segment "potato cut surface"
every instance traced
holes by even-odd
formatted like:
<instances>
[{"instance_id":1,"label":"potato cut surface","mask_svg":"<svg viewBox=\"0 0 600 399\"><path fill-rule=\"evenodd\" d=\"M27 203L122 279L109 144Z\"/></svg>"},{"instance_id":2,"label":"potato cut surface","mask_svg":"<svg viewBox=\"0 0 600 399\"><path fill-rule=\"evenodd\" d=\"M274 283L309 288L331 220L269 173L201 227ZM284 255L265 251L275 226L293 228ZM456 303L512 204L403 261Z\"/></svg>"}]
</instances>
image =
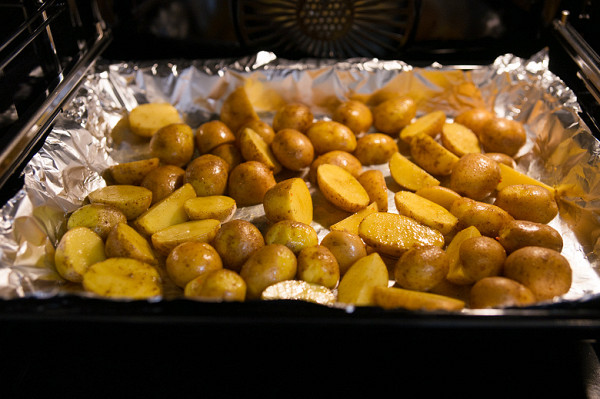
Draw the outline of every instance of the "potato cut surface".
<instances>
[{"instance_id":1,"label":"potato cut surface","mask_svg":"<svg viewBox=\"0 0 600 399\"><path fill-rule=\"evenodd\" d=\"M339 208L348 212L356 212L366 207L369 203L369 195L357 179L344 169L336 165L328 164L322 164L317 171L318 185L325 198L330 202Z\"/></svg>"},{"instance_id":2,"label":"potato cut surface","mask_svg":"<svg viewBox=\"0 0 600 399\"><path fill-rule=\"evenodd\" d=\"M440 185L440 181L418 165L411 161L400 153L395 153L390 159L389 163L390 173L394 181L402 187L411 191L415 191L425 187L436 186Z\"/></svg>"},{"instance_id":3,"label":"potato cut surface","mask_svg":"<svg viewBox=\"0 0 600 399\"><path fill-rule=\"evenodd\" d=\"M131 111L129 115L129 123L131 131L136 134L143 137L150 137L161 128L170 124L182 122L181 116L175 107L167 103L150 103L148 104L140 104Z\"/></svg>"}]
</instances>

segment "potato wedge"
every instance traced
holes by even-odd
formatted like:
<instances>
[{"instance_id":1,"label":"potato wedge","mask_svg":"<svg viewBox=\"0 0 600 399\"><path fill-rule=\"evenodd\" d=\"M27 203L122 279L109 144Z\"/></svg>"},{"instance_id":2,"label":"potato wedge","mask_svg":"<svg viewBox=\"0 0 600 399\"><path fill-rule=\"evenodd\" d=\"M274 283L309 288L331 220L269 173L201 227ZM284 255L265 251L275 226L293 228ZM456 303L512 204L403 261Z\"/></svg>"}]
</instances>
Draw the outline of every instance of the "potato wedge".
<instances>
[{"instance_id":1,"label":"potato wedge","mask_svg":"<svg viewBox=\"0 0 600 399\"><path fill-rule=\"evenodd\" d=\"M345 231L353 234L358 235L358 227L364 218L368 215L379 211L377 203L373 202L363 209L353 214L330 226L330 231Z\"/></svg>"},{"instance_id":2,"label":"potato wedge","mask_svg":"<svg viewBox=\"0 0 600 399\"><path fill-rule=\"evenodd\" d=\"M333 290L321 285L308 283L308 282L300 280L285 280L271 285L263 290L260 298L263 300L301 300L326 305L333 305L336 300L336 296Z\"/></svg>"},{"instance_id":3,"label":"potato wedge","mask_svg":"<svg viewBox=\"0 0 600 399\"><path fill-rule=\"evenodd\" d=\"M236 202L232 197L221 195L214 195L216 196L197 197L186 200L183 205L184 209L190 220L216 219L223 223L231 219L237 208Z\"/></svg>"},{"instance_id":4,"label":"potato wedge","mask_svg":"<svg viewBox=\"0 0 600 399\"><path fill-rule=\"evenodd\" d=\"M300 178L289 178L278 183L266 192L263 199L263 206L266 218L273 222L277 222L283 220L291 220L301 222L310 225L313 219L313 204L311 194L305 181Z\"/></svg>"},{"instance_id":5,"label":"potato wedge","mask_svg":"<svg viewBox=\"0 0 600 399\"><path fill-rule=\"evenodd\" d=\"M390 174L394 181L402 187L408 190L415 191L425 187L440 186L440 181L422 168L408 159L400 153L395 153L390 159L389 164Z\"/></svg>"},{"instance_id":6,"label":"potato wedge","mask_svg":"<svg viewBox=\"0 0 600 399\"><path fill-rule=\"evenodd\" d=\"M61 238L54 254L55 267L60 276L69 281L77 283L83 281L83 276L91 265L106 259L104 242L100 236L87 227L79 226L68 230Z\"/></svg>"},{"instance_id":7,"label":"potato wedge","mask_svg":"<svg viewBox=\"0 0 600 399\"><path fill-rule=\"evenodd\" d=\"M141 235L132 227L126 223L119 223L111 229L105 242L105 253L107 257L121 257L132 258L155 266L158 262L153 250L148 240Z\"/></svg>"},{"instance_id":8,"label":"potato wedge","mask_svg":"<svg viewBox=\"0 0 600 399\"><path fill-rule=\"evenodd\" d=\"M220 120L228 126L232 132L237 132L242 125L250 120L258 120L259 118L248 96L244 86L240 86L232 91L223 102L220 113Z\"/></svg>"},{"instance_id":9,"label":"potato wedge","mask_svg":"<svg viewBox=\"0 0 600 399\"><path fill-rule=\"evenodd\" d=\"M412 310L426 310L431 311L435 310L456 311L462 310L465 306L465 302L457 299L427 292L414 291L395 287L376 287L373 292L374 301L376 305L386 309L401 308Z\"/></svg>"},{"instance_id":10,"label":"potato wedge","mask_svg":"<svg viewBox=\"0 0 600 399\"><path fill-rule=\"evenodd\" d=\"M496 189L499 191L508 186L513 185L525 184L530 185L538 185L547 189L554 197L555 193L555 189L551 186L531 177L526 174L519 171L504 164L500 163L498 165L500 168L501 179Z\"/></svg>"},{"instance_id":11,"label":"potato wedge","mask_svg":"<svg viewBox=\"0 0 600 399\"><path fill-rule=\"evenodd\" d=\"M270 147L260 135L250 128L246 128L241 131L238 139L240 151L243 158L247 161L257 161L263 163L272 170L276 174L282 170L282 164L277 160Z\"/></svg>"},{"instance_id":12,"label":"potato wedge","mask_svg":"<svg viewBox=\"0 0 600 399\"><path fill-rule=\"evenodd\" d=\"M453 202L457 199L461 197L461 195L450 189L446 187L437 185L437 186L424 187L415 191L415 194L434 202L442 206L448 210L450 210Z\"/></svg>"},{"instance_id":13,"label":"potato wedge","mask_svg":"<svg viewBox=\"0 0 600 399\"><path fill-rule=\"evenodd\" d=\"M326 199L337 207L348 212L356 212L364 208L369 205L369 196L367 192L355 177L340 166L329 164L322 164L317 171L317 179L319 188Z\"/></svg>"},{"instance_id":14,"label":"potato wedge","mask_svg":"<svg viewBox=\"0 0 600 399\"><path fill-rule=\"evenodd\" d=\"M441 139L442 145L455 155L459 157L469 153L480 153L482 152L478 136L471 130L467 127L455 122L453 123L444 123L442 130Z\"/></svg>"},{"instance_id":15,"label":"potato wedge","mask_svg":"<svg viewBox=\"0 0 600 399\"><path fill-rule=\"evenodd\" d=\"M296 256L302 249L318 245L318 235L315 229L311 226L298 221L288 220L282 220L273 224L269 227L264 235L266 245L275 244L279 244L287 246Z\"/></svg>"},{"instance_id":16,"label":"potato wedge","mask_svg":"<svg viewBox=\"0 0 600 399\"><path fill-rule=\"evenodd\" d=\"M136 135L144 137L151 137L161 128L170 124L177 123L181 123L182 119L177 109L172 105L168 103L149 103L147 104L141 104L137 106L130 112L128 117L130 129Z\"/></svg>"},{"instance_id":17,"label":"potato wedge","mask_svg":"<svg viewBox=\"0 0 600 399\"><path fill-rule=\"evenodd\" d=\"M413 137L421 133L434 137L442 131L442 128L446 121L446 115L444 111L432 111L417 118L410 124L406 126L401 130L399 135L400 139L407 143L411 142Z\"/></svg>"},{"instance_id":18,"label":"potato wedge","mask_svg":"<svg viewBox=\"0 0 600 399\"><path fill-rule=\"evenodd\" d=\"M447 176L451 174L452 168L459 158L439 143L431 136L424 134L417 134L410 143L410 152L414 162L430 174L438 176Z\"/></svg>"},{"instance_id":19,"label":"potato wedge","mask_svg":"<svg viewBox=\"0 0 600 399\"><path fill-rule=\"evenodd\" d=\"M475 237L479 237L482 235L475 226L470 226L460 231L455 235L446 248L446 252L449 262L449 267L447 277L446 277L448 281L454 284L462 285L469 284L469 281L464 274L460 258L460 247L465 240Z\"/></svg>"},{"instance_id":20,"label":"potato wedge","mask_svg":"<svg viewBox=\"0 0 600 399\"><path fill-rule=\"evenodd\" d=\"M154 248L157 252L163 255L168 255L170 251L178 245L187 241L197 241L209 243L214 239L221 225L220 221L215 219L204 219L184 222L170 226L158 231L151 236L151 241Z\"/></svg>"},{"instance_id":21,"label":"potato wedge","mask_svg":"<svg viewBox=\"0 0 600 399\"><path fill-rule=\"evenodd\" d=\"M112 176L116 184L127 185L141 185L143 178L151 171L157 168L160 162L158 157L151 158L128 162L112 165L109 169Z\"/></svg>"},{"instance_id":22,"label":"potato wedge","mask_svg":"<svg viewBox=\"0 0 600 399\"><path fill-rule=\"evenodd\" d=\"M420 223L424 225L440 231L442 234L447 235L453 232L458 222L457 217L444 207L436 203L409 191L400 191L395 194L394 198L395 204L399 214L410 217Z\"/></svg>"},{"instance_id":23,"label":"potato wedge","mask_svg":"<svg viewBox=\"0 0 600 399\"><path fill-rule=\"evenodd\" d=\"M111 185L93 191L87 196L91 203L98 203L112 206L118 209L125 214L127 220L133 220L143 213L149 208L152 201L152 192L144 187L131 185Z\"/></svg>"},{"instance_id":24,"label":"potato wedge","mask_svg":"<svg viewBox=\"0 0 600 399\"><path fill-rule=\"evenodd\" d=\"M375 252L356 261L347 271L342 278L339 284L337 302L344 304L348 304L360 306L367 306L374 305L375 302L373 294L375 287L387 287L389 283L389 275L387 267L379 254Z\"/></svg>"},{"instance_id":25,"label":"potato wedge","mask_svg":"<svg viewBox=\"0 0 600 399\"><path fill-rule=\"evenodd\" d=\"M83 277L82 283L85 290L104 297L114 298L143 299L154 297L162 295L162 283L159 273L155 267L135 259L127 258L109 258L90 267Z\"/></svg>"},{"instance_id":26,"label":"potato wedge","mask_svg":"<svg viewBox=\"0 0 600 399\"><path fill-rule=\"evenodd\" d=\"M388 190L383 173L379 170L374 169L372 170L368 170L362 173L358 178L359 183L365 188L369 196L370 202L376 202L379 211L386 212L388 211Z\"/></svg>"},{"instance_id":27,"label":"potato wedge","mask_svg":"<svg viewBox=\"0 0 600 399\"><path fill-rule=\"evenodd\" d=\"M117 208L112 206L99 203L94 203L90 204L87 204L75 210L69 217L67 223L67 229L71 229L78 226L88 227L96 233L104 240L108 235L113 226L121 222L127 223L127 218L123 212Z\"/></svg>"},{"instance_id":28,"label":"potato wedge","mask_svg":"<svg viewBox=\"0 0 600 399\"><path fill-rule=\"evenodd\" d=\"M395 257L399 257L409 249L416 247L428 245L432 245L440 247L444 246L444 237L442 233L427 226L421 224L409 217L393 213L379 212L375 212L365 217L360 224L358 230L358 234L365 242L365 243L381 253Z\"/></svg>"}]
</instances>

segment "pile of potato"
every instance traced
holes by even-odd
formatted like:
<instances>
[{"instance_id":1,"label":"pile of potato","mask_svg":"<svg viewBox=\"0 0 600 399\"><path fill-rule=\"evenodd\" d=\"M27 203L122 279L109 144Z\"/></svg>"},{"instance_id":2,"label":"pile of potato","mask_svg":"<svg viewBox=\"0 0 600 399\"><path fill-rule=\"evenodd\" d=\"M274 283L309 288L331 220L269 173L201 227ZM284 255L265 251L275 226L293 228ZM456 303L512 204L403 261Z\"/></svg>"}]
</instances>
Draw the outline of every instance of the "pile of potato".
<instances>
[{"instance_id":1,"label":"pile of potato","mask_svg":"<svg viewBox=\"0 0 600 399\"><path fill-rule=\"evenodd\" d=\"M373 305L388 308L452 310L529 305L568 293L573 278L570 264L561 253L563 243L560 234L547 224L559 214L552 188L515 170L514 157L526 141L526 129L518 122L496 116L492 111L474 107L451 118L440 110L418 115L417 103L407 95L395 94L342 102L329 117L317 121L308 105L289 103L276 112L271 124L260 119L242 86L228 96L221 109L220 118L203 123L195 130L184 122L175 108L168 104L143 104L132 110L124 121L135 136L147 141L152 157L111 166L105 187L88 194L89 202L69 215L67 229L55 251L55 266L61 277L103 297L140 299L163 295L167 282L189 298L232 301L267 299L299 299L325 304ZM310 188L315 188L328 204L345 215L326 226L328 233L320 240L313 224L315 207ZM247 220L235 219L236 209L262 205L268 225L263 231ZM387 203L393 197L395 212Z\"/></svg>"}]
</instances>

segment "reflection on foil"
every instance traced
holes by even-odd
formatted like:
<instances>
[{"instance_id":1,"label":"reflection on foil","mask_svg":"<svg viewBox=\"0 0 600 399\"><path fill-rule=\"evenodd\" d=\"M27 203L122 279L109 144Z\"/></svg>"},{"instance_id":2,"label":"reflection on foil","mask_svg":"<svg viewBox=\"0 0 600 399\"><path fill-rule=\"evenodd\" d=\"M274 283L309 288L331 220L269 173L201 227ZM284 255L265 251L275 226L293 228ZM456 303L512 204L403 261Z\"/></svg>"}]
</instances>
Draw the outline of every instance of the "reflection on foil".
<instances>
[{"instance_id":1,"label":"reflection on foil","mask_svg":"<svg viewBox=\"0 0 600 399\"><path fill-rule=\"evenodd\" d=\"M25 187L2 208L0 252L0 296L7 299L26 296L51 296L67 292L86 296L80 288L64 283L53 269L53 250L64 230L67 215L83 203L88 193L106 184L102 177L104 170L112 164L148 156L147 141L129 136L125 117L137 104L149 102L168 102L173 104L192 128L216 117L223 101L234 88L243 84L261 119L270 121L278 107L287 102L300 101L310 105L317 119L325 119L340 102L352 98L365 100L393 92L410 94L417 102L421 113L441 108L450 118L468 107L483 105L494 110L497 114L524 122L529 138L517 156L517 168L557 188L561 215L549 223L562 233L565 243L563 252L573 267L574 282L571 291L562 299L581 300L599 294L598 255L600 251L600 222L598 218L600 202L599 143L578 116L579 107L574 93L548 70L548 53L543 50L526 60L509 54L498 57L490 66L461 68L434 64L427 68L415 68L401 61L382 61L374 59L287 61L265 52L239 60L161 61L146 63L97 64L95 72L89 75L49 135L43 147L25 168ZM312 187L316 207L314 225L321 239L327 232L325 218L340 217ZM261 206L239 208L234 217L250 220L263 230L268 226ZM395 212L393 195L390 191L390 211ZM367 168L378 168L388 175L387 167L380 165ZM475 83L481 95L476 93L468 82Z\"/></svg>"}]
</instances>

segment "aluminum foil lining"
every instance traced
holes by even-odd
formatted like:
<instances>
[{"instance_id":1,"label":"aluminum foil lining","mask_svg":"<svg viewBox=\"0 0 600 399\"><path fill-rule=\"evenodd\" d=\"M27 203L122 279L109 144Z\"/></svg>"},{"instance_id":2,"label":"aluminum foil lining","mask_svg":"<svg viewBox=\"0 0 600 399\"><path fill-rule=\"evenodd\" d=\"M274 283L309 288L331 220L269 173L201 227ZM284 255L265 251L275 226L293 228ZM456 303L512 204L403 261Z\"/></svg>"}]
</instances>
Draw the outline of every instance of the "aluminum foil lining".
<instances>
[{"instance_id":1,"label":"aluminum foil lining","mask_svg":"<svg viewBox=\"0 0 600 399\"><path fill-rule=\"evenodd\" d=\"M366 97L374 93L397 91L409 94L417 100L420 114L436 109L445 110L450 120L459 112L474 105L483 105L494 110L496 114L524 122L528 135L527 143L517 155L517 169L557 188L560 213L550 224L562 233L564 244L563 254L569 259L574 275L572 290L557 301L577 301L591 299L600 293L600 281L598 264L600 225L598 214L600 203L599 143L578 115L580 109L575 94L548 69L548 52L544 49L527 60L508 54L498 57L493 64L485 66L443 66L435 63L426 68L417 68L403 62L372 59L353 59L342 61L309 59L298 61L280 59L268 51L238 60L162 61L135 63L110 63L99 61L75 94L70 104L60 116L41 149L24 169L24 186L2 209L0 252L0 297L7 299L31 296L40 298L66 294L87 295L80 287L66 283L58 276L53 265L53 253L69 213L83 204L88 193L106 184L102 177L103 171L112 164L141 158L148 155L147 141L123 140L111 134L114 126L138 104L149 102L168 102L174 105L192 128L217 117L222 103L232 90L243 84L261 119L271 121L276 109L283 103L297 101L310 105L317 119L327 119L334 107L345 99ZM262 206L239 208L234 217L248 219L264 229L266 223ZM316 216L313 225L321 238L328 232L319 218L334 215L325 206ZM480 89L481 98L473 95L464 82L472 82ZM392 190L390 191L390 211L395 212ZM165 298L179 295L177 290L165 293ZM316 204L320 201L317 190L312 188ZM374 166L389 174L386 165Z\"/></svg>"}]
</instances>

